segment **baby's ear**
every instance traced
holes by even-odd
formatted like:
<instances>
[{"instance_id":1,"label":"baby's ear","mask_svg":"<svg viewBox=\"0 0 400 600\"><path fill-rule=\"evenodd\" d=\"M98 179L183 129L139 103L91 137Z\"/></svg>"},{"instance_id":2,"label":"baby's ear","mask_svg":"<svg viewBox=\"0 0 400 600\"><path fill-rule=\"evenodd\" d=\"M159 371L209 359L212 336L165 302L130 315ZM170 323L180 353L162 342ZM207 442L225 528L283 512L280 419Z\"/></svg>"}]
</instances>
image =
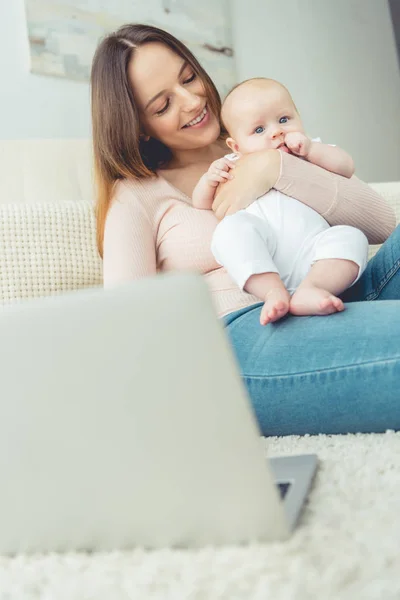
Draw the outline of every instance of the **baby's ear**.
<instances>
[{"instance_id":1,"label":"baby's ear","mask_svg":"<svg viewBox=\"0 0 400 600\"><path fill-rule=\"evenodd\" d=\"M233 138L229 137L226 140L227 147L228 146L231 150L231 151L236 153L237 152L239 151L239 147L238 145Z\"/></svg>"}]
</instances>

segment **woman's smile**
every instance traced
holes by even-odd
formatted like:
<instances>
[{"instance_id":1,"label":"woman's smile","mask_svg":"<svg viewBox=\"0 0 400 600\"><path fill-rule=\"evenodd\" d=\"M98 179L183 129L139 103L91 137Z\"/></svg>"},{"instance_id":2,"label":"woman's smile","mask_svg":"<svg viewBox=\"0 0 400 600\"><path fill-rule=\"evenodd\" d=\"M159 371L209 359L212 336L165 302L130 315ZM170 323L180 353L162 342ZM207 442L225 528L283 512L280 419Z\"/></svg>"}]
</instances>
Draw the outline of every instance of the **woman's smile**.
<instances>
[{"instance_id":1,"label":"woman's smile","mask_svg":"<svg viewBox=\"0 0 400 600\"><path fill-rule=\"evenodd\" d=\"M209 111L206 105L198 116L185 125L184 124L183 129L190 128L199 128L205 125L209 122Z\"/></svg>"}]
</instances>

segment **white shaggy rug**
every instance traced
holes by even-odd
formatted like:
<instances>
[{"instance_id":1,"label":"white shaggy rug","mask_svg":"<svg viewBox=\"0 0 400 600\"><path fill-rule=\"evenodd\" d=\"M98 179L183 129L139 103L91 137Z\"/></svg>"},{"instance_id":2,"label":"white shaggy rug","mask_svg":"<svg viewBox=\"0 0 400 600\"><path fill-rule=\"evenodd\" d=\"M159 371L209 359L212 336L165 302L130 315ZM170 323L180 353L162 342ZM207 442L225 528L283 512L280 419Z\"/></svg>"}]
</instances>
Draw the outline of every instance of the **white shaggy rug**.
<instances>
[{"instance_id":1,"label":"white shaggy rug","mask_svg":"<svg viewBox=\"0 0 400 600\"><path fill-rule=\"evenodd\" d=\"M208 548L195 551L164 550L148 552L139 549L125 553L77 554L33 556L19 556L15 558L0 558L0 600L147 600L215 600L309 600L313 599L330 600L398 600L400 596L400 434L388 432L381 435L363 435L272 438L268 440L268 453L272 455L315 452L320 456L320 466L310 499L297 530L288 542L244 547Z\"/></svg>"}]
</instances>

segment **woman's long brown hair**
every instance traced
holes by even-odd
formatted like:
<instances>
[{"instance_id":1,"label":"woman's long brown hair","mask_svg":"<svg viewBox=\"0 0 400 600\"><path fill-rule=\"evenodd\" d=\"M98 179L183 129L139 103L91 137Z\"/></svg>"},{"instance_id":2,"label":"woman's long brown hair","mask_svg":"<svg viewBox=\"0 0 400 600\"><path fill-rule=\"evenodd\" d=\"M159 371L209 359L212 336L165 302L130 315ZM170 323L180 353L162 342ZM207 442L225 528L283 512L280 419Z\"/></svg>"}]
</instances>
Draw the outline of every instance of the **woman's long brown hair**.
<instances>
[{"instance_id":1,"label":"woman's long brown hair","mask_svg":"<svg viewBox=\"0 0 400 600\"><path fill-rule=\"evenodd\" d=\"M193 70L201 79L205 88L210 109L219 118L221 106L220 96L211 79L188 48L172 35L155 27L139 24L129 24L122 27L102 40L97 49L92 63L91 78L92 132L93 138L95 180L97 196L96 209L97 233L97 243L100 255L103 256L103 243L105 223L112 196L114 184L117 180L125 178L146 178L154 176L157 169L169 162L172 152L164 144L152 138L147 143L140 138L141 129L139 113L128 76L128 65L136 48L148 42L159 42L164 44L189 63Z\"/></svg>"}]
</instances>

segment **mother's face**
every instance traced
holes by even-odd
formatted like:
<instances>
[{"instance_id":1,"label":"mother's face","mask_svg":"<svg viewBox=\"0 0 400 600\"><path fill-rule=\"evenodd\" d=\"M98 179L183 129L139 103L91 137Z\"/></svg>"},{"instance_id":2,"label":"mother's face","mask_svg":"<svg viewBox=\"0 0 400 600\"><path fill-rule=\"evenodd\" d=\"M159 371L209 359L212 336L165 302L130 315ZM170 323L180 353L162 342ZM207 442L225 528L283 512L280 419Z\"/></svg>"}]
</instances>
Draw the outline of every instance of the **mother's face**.
<instances>
[{"instance_id":1,"label":"mother's face","mask_svg":"<svg viewBox=\"0 0 400 600\"><path fill-rule=\"evenodd\" d=\"M129 77L139 110L144 133L162 142L172 150L186 150L202 148L215 141L219 137L220 129L218 118L208 108L208 99L202 82L188 63L164 44L152 42L143 45L135 50L128 69Z\"/></svg>"}]
</instances>

